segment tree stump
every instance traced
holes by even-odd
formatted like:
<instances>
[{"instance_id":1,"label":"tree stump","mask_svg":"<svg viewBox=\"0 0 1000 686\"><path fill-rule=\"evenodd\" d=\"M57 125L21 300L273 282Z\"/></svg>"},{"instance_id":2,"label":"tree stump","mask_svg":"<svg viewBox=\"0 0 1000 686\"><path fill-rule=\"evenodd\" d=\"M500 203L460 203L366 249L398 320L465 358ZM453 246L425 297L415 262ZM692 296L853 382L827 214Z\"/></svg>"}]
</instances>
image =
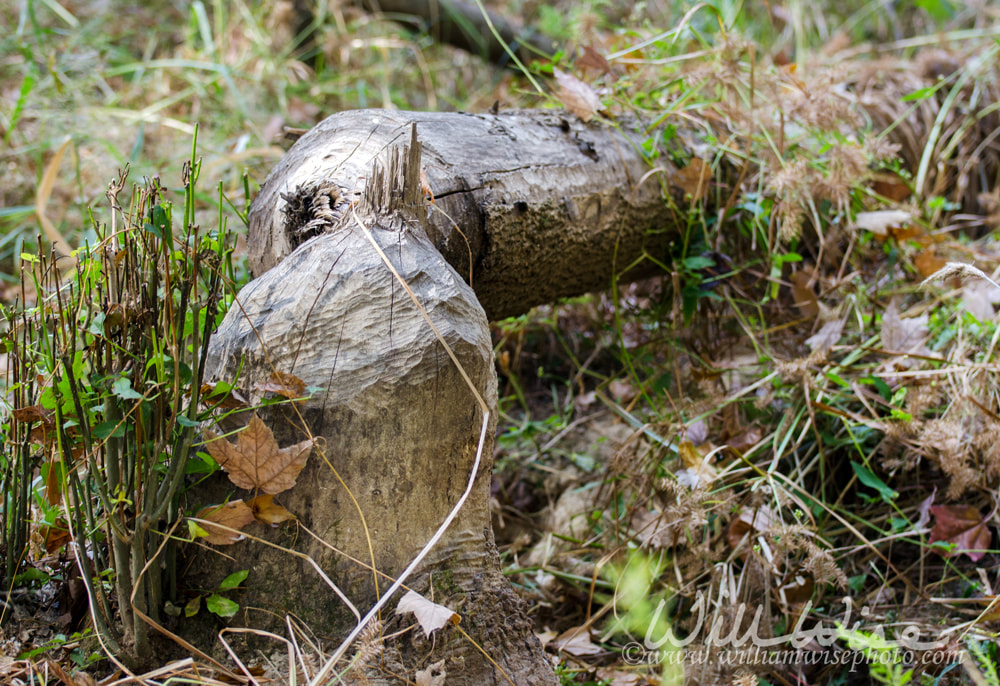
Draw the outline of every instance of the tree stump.
<instances>
[{"instance_id":1,"label":"tree stump","mask_svg":"<svg viewBox=\"0 0 1000 686\"><path fill-rule=\"evenodd\" d=\"M621 264L638 263L627 275L635 278L651 270L637 258L650 247L650 229L662 227L667 212L658 183L641 181L650 167L626 136L611 128L587 127L560 114L442 115L364 111L335 115L304 136L270 174L251 211L251 264L257 276L240 294L212 342L209 374L246 388L280 370L322 389L300 408L273 406L262 414L281 446L315 435L319 443L294 488L276 498L300 520L268 532L261 526L247 532L310 557L363 614L430 539L465 490L480 446L483 454L468 501L406 585L459 613L462 628L480 647L449 625L427 639L417 628L383 644L369 634L353 674L360 683L394 683L439 660L450 684L557 684L552 668L500 567L490 523L489 496L497 392L488 319L522 312L534 304L608 285L616 251ZM198 554L187 576L190 585L209 589L232 571L249 568L239 624L284 632L286 615L334 645L354 628L358 620L304 558L250 540L225 548L226 558ZM389 635L413 622L386 613L383 632ZM479 446L485 407L488 411L485 445Z\"/></svg>"}]
</instances>

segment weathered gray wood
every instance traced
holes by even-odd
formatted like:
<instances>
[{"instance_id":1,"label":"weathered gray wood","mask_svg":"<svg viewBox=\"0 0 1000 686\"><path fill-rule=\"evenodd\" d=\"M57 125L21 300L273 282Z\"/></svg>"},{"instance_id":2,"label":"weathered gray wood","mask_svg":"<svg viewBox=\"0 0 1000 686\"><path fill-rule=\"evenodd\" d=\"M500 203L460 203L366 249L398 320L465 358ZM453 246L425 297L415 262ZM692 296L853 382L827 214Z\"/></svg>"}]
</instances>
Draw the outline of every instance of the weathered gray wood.
<instances>
[{"instance_id":1,"label":"weathered gray wood","mask_svg":"<svg viewBox=\"0 0 1000 686\"><path fill-rule=\"evenodd\" d=\"M341 190L341 205L346 207L366 185L372 162L391 145L406 140L413 122L423 148L422 171L435 200L424 209L432 241L461 276L468 280L471 266L473 287L490 320L518 314L537 304L608 287L614 274L627 280L654 273L656 266L647 260L627 273L620 273L647 250L662 256L677 220L664 202L662 184L675 170L670 163L658 159L656 173L638 151L644 134L624 126L620 131L606 124L583 125L576 117L563 112L525 111L495 114L421 113L368 110L334 114L304 135L270 173L251 209L249 242L251 270L259 276L289 254L296 244L288 218L285 198L311 192L318 183L333 184Z\"/></svg>"},{"instance_id":2,"label":"weathered gray wood","mask_svg":"<svg viewBox=\"0 0 1000 686\"><path fill-rule=\"evenodd\" d=\"M474 293L427 238L418 175L399 150L387 151L355 207L323 213L335 222L244 288L215 336L210 352L209 375L251 387L277 369L324 389L304 406L301 417L285 405L262 414L282 446L301 440L303 419L322 447L310 459L295 488L277 497L315 537L290 523L273 532L260 527L248 532L311 556L364 613L377 598L370 565L391 578L399 574L429 540L462 494L473 467L484 415L473 393L414 303L386 267L366 236L366 228L410 287L491 410L488 438L471 495L457 518L408 585L461 613L463 628L500 668L456 630L445 627L430 641L414 630L372 651L372 662L357 666L347 683L399 684L392 674L413 679L414 669L443 659L448 684L517 684L554 686L557 682L517 598L502 574L490 526L489 493L497 393L489 325ZM308 563L277 549L246 541L224 549L225 558L195 551L187 575L189 585L210 589L235 570L250 569L245 591L236 599L247 610L236 623L283 633L286 613L317 635L329 650L354 627L354 617ZM206 502L221 502L229 485L220 482L198 493ZM390 635L414 621L392 616L393 603L383 615ZM382 576L378 586L382 593L391 581ZM317 194L330 200L322 184Z\"/></svg>"},{"instance_id":3,"label":"weathered gray wood","mask_svg":"<svg viewBox=\"0 0 1000 686\"><path fill-rule=\"evenodd\" d=\"M667 163L654 171L636 150L642 136L554 112L518 112L498 115L434 114L365 111L336 114L302 137L269 176L252 207L249 243L255 280L243 289L216 335L210 351L209 374L248 388L274 371L290 373L323 390L306 404L300 417L286 407L267 412L266 419L283 445L302 440L302 421L326 448L311 459L296 487L279 498L316 537L288 525L263 536L311 556L365 613L377 599L371 571L360 564L372 560L381 573L396 576L413 559L454 505L472 471L483 414L466 383L414 303L371 245L369 233L416 295L495 416L496 384L488 320L520 313L539 303L608 286L613 276L637 279L655 264L637 259L647 250L660 257L677 224L662 194L674 169ZM448 684L555 684L555 676L501 571L490 525L489 500L493 426L470 501L409 584L462 613L464 629L499 666L499 670L465 638L445 628L431 643L415 631L377 653L391 671L411 676L414 668L444 658ZM352 629L354 618L306 563L261 544L229 548L230 562L200 559L192 568L192 583L208 589L236 569L252 569L241 605L267 611L242 618L249 625L276 629L287 612L334 642ZM374 684L391 682L378 670L365 674ZM641 266L622 276L623 266L637 261Z\"/></svg>"}]
</instances>

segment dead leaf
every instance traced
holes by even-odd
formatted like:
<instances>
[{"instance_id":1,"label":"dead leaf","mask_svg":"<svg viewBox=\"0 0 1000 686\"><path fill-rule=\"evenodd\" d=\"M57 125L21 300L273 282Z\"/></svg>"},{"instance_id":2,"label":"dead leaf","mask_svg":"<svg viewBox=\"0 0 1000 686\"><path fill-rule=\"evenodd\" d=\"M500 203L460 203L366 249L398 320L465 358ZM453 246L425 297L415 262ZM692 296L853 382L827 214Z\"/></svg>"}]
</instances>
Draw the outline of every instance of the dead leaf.
<instances>
[{"instance_id":1,"label":"dead leaf","mask_svg":"<svg viewBox=\"0 0 1000 686\"><path fill-rule=\"evenodd\" d=\"M963 285L962 300L963 306L981 322L993 321L996 317L994 305L1000 301L1000 290L985 281L979 281Z\"/></svg>"},{"instance_id":2,"label":"dead leaf","mask_svg":"<svg viewBox=\"0 0 1000 686\"><path fill-rule=\"evenodd\" d=\"M71 540L70 533L64 521L58 518L53 526L44 526L41 530L46 551L50 554L54 554Z\"/></svg>"},{"instance_id":3,"label":"dead leaf","mask_svg":"<svg viewBox=\"0 0 1000 686\"><path fill-rule=\"evenodd\" d=\"M915 529L919 530L926 526L930 520L930 509L935 500L937 487L935 486L931 494L918 505L917 510L919 516L914 525Z\"/></svg>"},{"instance_id":4,"label":"dead leaf","mask_svg":"<svg viewBox=\"0 0 1000 686\"><path fill-rule=\"evenodd\" d=\"M597 112L601 110L603 106L595 91L587 84L570 75L554 67L553 71L558 87L556 96L564 106L568 110L579 117L585 123L591 120Z\"/></svg>"},{"instance_id":5,"label":"dead leaf","mask_svg":"<svg viewBox=\"0 0 1000 686\"><path fill-rule=\"evenodd\" d=\"M636 530L637 537L642 544L655 549L667 549L675 547L683 539L681 528L675 523L667 522L662 513L639 510L634 516L632 522L633 526Z\"/></svg>"},{"instance_id":6,"label":"dead leaf","mask_svg":"<svg viewBox=\"0 0 1000 686\"><path fill-rule=\"evenodd\" d=\"M294 375L283 372L276 371L271 373L267 380L263 382L259 382L254 386L258 391L266 393L274 393L290 399L299 399L306 396L306 383Z\"/></svg>"},{"instance_id":7,"label":"dead leaf","mask_svg":"<svg viewBox=\"0 0 1000 686\"><path fill-rule=\"evenodd\" d=\"M50 506L54 506L59 505L62 501L62 492L63 484L61 462L57 455L55 450L49 455L45 478L45 486L46 500Z\"/></svg>"},{"instance_id":8,"label":"dead leaf","mask_svg":"<svg viewBox=\"0 0 1000 686\"><path fill-rule=\"evenodd\" d=\"M795 306L801 311L803 315L811 319L815 318L820 312L820 305L817 297L813 289L810 284L813 275L812 270L801 270L792 274L790 278L791 284L791 290Z\"/></svg>"},{"instance_id":9,"label":"dead leaf","mask_svg":"<svg viewBox=\"0 0 1000 686\"><path fill-rule=\"evenodd\" d=\"M940 541L951 543L956 547L947 556L951 556L965 553L974 563L982 558L992 542L992 535L978 509L971 505L941 505L931 507L930 510L936 521L931 531L930 544Z\"/></svg>"},{"instance_id":10,"label":"dead leaf","mask_svg":"<svg viewBox=\"0 0 1000 686\"><path fill-rule=\"evenodd\" d=\"M651 683L645 675L634 672L630 672L617 669L607 668L599 668L596 672L597 677L608 686L643 686Z\"/></svg>"},{"instance_id":11,"label":"dead leaf","mask_svg":"<svg viewBox=\"0 0 1000 686\"><path fill-rule=\"evenodd\" d=\"M553 641L558 635L558 633L552 629L546 628L543 632L535 634L543 649Z\"/></svg>"},{"instance_id":12,"label":"dead leaf","mask_svg":"<svg viewBox=\"0 0 1000 686\"><path fill-rule=\"evenodd\" d=\"M270 494L263 494L251 499L247 504L251 509L256 520L261 523L274 526L285 521L295 519L295 515L280 505L275 504L273 501L274 496Z\"/></svg>"},{"instance_id":13,"label":"dead leaf","mask_svg":"<svg viewBox=\"0 0 1000 686\"><path fill-rule=\"evenodd\" d=\"M420 594L410 590L400 600L396 610L396 614L413 613L427 637L432 633L448 624L457 624L461 621L461 617L449 608L426 599Z\"/></svg>"},{"instance_id":14,"label":"dead leaf","mask_svg":"<svg viewBox=\"0 0 1000 686\"><path fill-rule=\"evenodd\" d=\"M589 630L583 626L579 626L567 630L548 644L559 650L578 657L599 654L604 652L604 648L592 642Z\"/></svg>"},{"instance_id":15,"label":"dead leaf","mask_svg":"<svg viewBox=\"0 0 1000 686\"><path fill-rule=\"evenodd\" d=\"M717 471L711 463L711 459L708 455L714 448L709 444L705 444L706 450L700 450L690 440L681 442L678 446L678 454L686 466L675 474L679 483L689 488L693 488L710 483L717 477Z\"/></svg>"},{"instance_id":16,"label":"dead leaf","mask_svg":"<svg viewBox=\"0 0 1000 686\"><path fill-rule=\"evenodd\" d=\"M217 406L222 409L242 409L249 406L249 402L239 389L233 387L227 384L204 383L200 389L200 393L203 400Z\"/></svg>"},{"instance_id":17,"label":"dead leaf","mask_svg":"<svg viewBox=\"0 0 1000 686\"><path fill-rule=\"evenodd\" d=\"M686 426L686 437L692 444L697 445L704 443L708 440L708 427L703 419L698 419Z\"/></svg>"},{"instance_id":18,"label":"dead leaf","mask_svg":"<svg viewBox=\"0 0 1000 686\"><path fill-rule=\"evenodd\" d=\"M211 455L227 472L231 481L238 487L250 490L259 488L267 493L276 494L294 487L297 476L304 466L314 443L310 439L286 448L279 448L273 437L273 433L255 413L246 428L240 432L235 445L206 430L206 447Z\"/></svg>"},{"instance_id":19,"label":"dead leaf","mask_svg":"<svg viewBox=\"0 0 1000 686\"><path fill-rule=\"evenodd\" d=\"M901 202L909 197L913 193L910 187L901 176L894 172L886 170L875 175L872 185L873 190L880 195L894 202Z\"/></svg>"},{"instance_id":20,"label":"dead leaf","mask_svg":"<svg viewBox=\"0 0 1000 686\"><path fill-rule=\"evenodd\" d=\"M903 319L894 299L886 309L882 316L881 336L883 348L892 352L918 354L928 354L931 352L924 346L928 333L928 315L924 314L917 317Z\"/></svg>"},{"instance_id":21,"label":"dead leaf","mask_svg":"<svg viewBox=\"0 0 1000 686\"><path fill-rule=\"evenodd\" d=\"M447 673L444 669L445 660L443 659L430 665L425 670L418 670L415 674L415 679L417 686L444 686L446 682L446 677Z\"/></svg>"},{"instance_id":22,"label":"dead leaf","mask_svg":"<svg viewBox=\"0 0 1000 686\"><path fill-rule=\"evenodd\" d=\"M671 179L671 184L683 190L685 197L690 197L692 202L696 202L705 198L708 192L712 169L701 158L693 157L685 167L679 170Z\"/></svg>"},{"instance_id":23,"label":"dead leaf","mask_svg":"<svg viewBox=\"0 0 1000 686\"><path fill-rule=\"evenodd\" d=\"M802 605L811 599L814 591L815 584L811 575L807 574L797 574L787 583L778 588L778 595L782 600L785 607Z\"/></svg>"},{"instance_id":24,"label":"dead leaf","mask_svg":"<svg viewBox=\"0 0 1000 686\"><path fill-rule=\"evenodd\" d=\"M731 547L735 549L739 547L745 537L767 532L777 520L770 509L766 507L743 510L739 516L730 524L727 539Z\"/></svg>"},{"instance_id":25,"label":"dead leaf","mask_svg":"<svg viewBox=\"0 0 1000 686\"><path fill-rule=\"evenodd\" d=\"M918 272L926 281L931 279L940 278L947 278L948 274L943 277L939 277L936 275L945 270L948 264L945 260L937 256L935 246L932 245L922 250L915 255L914 260L914 266Z\"/></svg>"},{"instance_id":26,"label":"dead leaf","mask_svg":"<svg viewBox=\"0 0 1000 686\"><path fill-rule=\"evenodd\" d=\"M241 500L235 500L220 506L211 506L203 509L196 514L196 518L216 523L223 526L215 526L207 523L199 525L209 534L202 538L205 542L216 545L230 545L242 539L243 535L238 532L244 527L254 521L254 514L250 507ZM227 530L232 528L235 532Z\"/></svg>"},{"instance_id":27,"label":"dead leaf","mask_svg":"<svg viewBox=\"0 0 1000 686\"><path fill-rule=\"evenodd\" d=\"M593 69L614 78L614 72L609 62L603 55L598 53L590 44L582 47L583 55L576 60L576 66L582 69Z\"/></svg>"},{"instance_id":28,"label":"dead leaf","mask_svg":"<svg viewBox=\"0 0 1000 686\"><path fill-rule=\"evenodd\" d=\"M870 212L859 212L856 217L852 228L870 231L877 236L883 238L888 237L890 227L905 227L911 222L911 213L901 210L879 210Z\"/></svg>"},{"instance_id":29,"label":"dead leaf","mask_svg":"<svg viewBox=\"0 0 1000 686\"><path fill-rule=\"evenodd\" d=\"M40 405L34 405L30 406L14 408L11 413L14 419L20 422L27 423L37 421L42 421L51 420L52 415L52 411L46 409Z\"/></svg>"},{"instance_id":30,"label":"dead leaf","mask_svg":"<svg viewBox=\"0 0 1000 686\"><path fill-rule=\"evenodd\" d=\"M818 332L806 340L806 344L814 351L827 352L839 341L843 331L845 320L835 320L825 323Z\"/></svg>"},{"instance_id":31,"label":"dead leaf","mask_svg":"<svg viewBox=\"0 0 1000 686\"><path fill-rule=\"evenodd\" d=\"M72 141L71 137L67 136L46 166L40 183L36 190L35 203L35 212L41 226L48 239L52 242L58 252L65 257L70 257L72 249L47 215L46 208L52 195L52 191L58 176L59 167L66 150Z\"/></svg>"}]
</instances>

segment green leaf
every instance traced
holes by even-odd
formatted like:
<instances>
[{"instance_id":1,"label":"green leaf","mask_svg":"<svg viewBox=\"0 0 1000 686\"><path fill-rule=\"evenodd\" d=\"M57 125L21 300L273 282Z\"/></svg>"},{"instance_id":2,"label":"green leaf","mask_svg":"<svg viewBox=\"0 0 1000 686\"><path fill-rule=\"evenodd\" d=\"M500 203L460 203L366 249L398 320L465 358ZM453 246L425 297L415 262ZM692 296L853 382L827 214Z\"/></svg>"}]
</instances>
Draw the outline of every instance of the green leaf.
<instances>
[{"instance_id":1,"label":"green leaf","mask_svg":"<svg viewBox=\"0 0 1000 686\"><path fill-rule=\"evenodd\" d=\"M106 421L99 424L91 429L91 434L100 439L106 439L110 437L119 438L123 437L126 432L125 422L118 423L110 421Z\"/></svg>"},{"instance_id":2,"label":"green leaf","mask_svg":"<svg viewBox=\"0 0 1000 686\"><path fill-rule=\"evenodd\" d=\"M187 522L188 530L192 540L203 537L208 537L209 533L192 520L188 519Z\"/></svg>"},{"instance_id":3,"label":"green leaf","mask_svg":"<svg viewBox=\"0 0 1000 686\"><path fill-rule=\"evenodd\" d=\"M885 381L878 377L871 375L861 380L862 383L868 383L874 386L879 393L886 402L890 402L893 395L891 389Z\"/></svg>"},{"instance_id":4,"label":"green leaf","mask_svg":"<svg viewBox=\"0 0 1000 686\"><path fill-rule=\"evenodd\" d=\"M112 393L116 396L124 400L130 400L143 399L142 395L131 388L131 380L122 376L112 384Z\"/></svg>"},{"instance_id":5,"label":"green leaf","mask_svg":"<svg viewBox=\"0 0 1000 686\"><path fill-rule=\"evenodd\" d=\"M176 415L177 422L183 426L191 428L199 426L199 422L190 419L184 415Z\"/></svg>"},{"instance_id":6,"label":"green leaf","mask_svg":"<svg viewBox=\"0 0 1000 686\"><path fill-rule=\"evenodd\" d=\"M248 577L249 570L241 570L226 577L220 584L218 588L220 591L231 590L239 587L239 585Z\"/></svg>"},{"instance_id":7,"label":"green leaf","mask_svg":"<svg viewBox=\"0 0 1000 686\"><path fill-rule=\"evenodd\" d=\"M703 269L715 266L715 261L708 257L700 256L692 256L684 259L683 262L684 267L690 270L694 270Z\"/></svg>"},{"instance_id":8,"label":"green leaf","mask_svg":"<svg viewBox=\"0 0 1000 686\"><path fill-rule=\"evenodd\" d=\"M51 579L50 575L43 571L33 567L29 567L23 572L15 576L13 583L14 587L25 585L34 582L41 584L47 583Z\"/></svg>"},{"instance_id":9,"label":"green leaf","mask_svg":"<svg viewBox=\"0 0 1000 686\"><path fill-rule=\"evenodd\" d=\"M937 85L919 89L902 97L901 102L908 102L926 99L934 94L940 87Z\"/></svg>"},{"instance_id":10,"label":"green leaf","mask_svg":"<svg viewBox=\"0 0 1000 686\"><path fill-rule=\"evenodd\" d=\"M239 609L239 605L235 602L224 597L216 593L208 597L206 601L206 606L208 610L222 618L230 618L235 615Z\"/></svg>"},{"instance_id":11,"label":"green leaf","mask_svg":"<svg viewBox=\"0 0 1000 686\"><path fill-rule=\"evenodd\" d=\"M915 5L923 9L938 23L944 23L951 19L956 13L956 8L953 3L946 0L916 0Z\"/></svg>"},{"instance_id":12,"label":"green leaf","mask_svg":"<svg viewBox=\"0 0 1000 686\"><path fill-rule=\"evenodd\" d=\"M888 502L898 497L898 493L889 487L877 476L872 471L862 464L852 461L851 464L853 470L861 483L870 488L877 491L884 500Z\"/></svg>"},{"instance_id":13,"label":"green leaf","mask_svg":"<svg viewBox=\"0 0 1000 686\"><path fill-rule=\"evenodd\" d=\"M841 377L833 372L826 372L825 374L826 378L840 386L846 388L850 387L849 383Z\"/></svg>"},{"instance_id":14,"label":"green leaf","mask_svg":"<svg viewBox=\"0 0 1000 686\"><path fill-rule=\"evenodd\" d=\"M165 241L171 240L171 231L170 222L166 212L163 206L158 204L153 207L151 211L151 223L144 224L144 229Z\"/></svg>"},{"instance_id":15,"label":"green leaf","mask_svg":"<svg viewBox=\"0 0 1000 686\"><path fill-rule=\"evenodd\" d=\"M93 335L104 336L105 332L104 323L107 315L103 312L98 312L93 318L88 326L87 331Z\"/></svg>"},{"instance_id":16,"label":"green leaf","mask_svg":"<svg viewBox=\"0 0 1000 686\"><path fill-rule=\"evenodd\" d=\"M187 617L193 617L199 612L201 604L201 596L199 595L191 599L184 607L184 615Z\"/></svg>"}]
</instances>

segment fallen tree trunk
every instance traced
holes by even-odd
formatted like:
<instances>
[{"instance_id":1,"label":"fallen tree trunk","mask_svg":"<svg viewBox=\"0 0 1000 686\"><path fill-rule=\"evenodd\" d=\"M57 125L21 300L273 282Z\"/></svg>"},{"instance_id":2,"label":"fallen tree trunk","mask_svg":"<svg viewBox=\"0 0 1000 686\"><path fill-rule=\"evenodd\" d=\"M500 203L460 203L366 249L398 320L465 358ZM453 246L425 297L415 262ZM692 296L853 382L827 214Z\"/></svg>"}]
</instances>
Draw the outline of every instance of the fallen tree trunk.
<instances>
[{"instance_id":1,"label":"fallen tree trunk","mask_svg":"<svg viewBox=\"0 0 1000 686\"><path fill-rule=\"evenodd\" d=\"M501 570L490 526L489 493L497 396L488 319L522 312L534 304L607 286L618 264L638 263L627 276L647 274L652 263L639 259L653 234L662 245L671 216L656 179L643 181L650 168L625 134L610 128L587 126L558 113L494 115L355 112L333 116L304 136L272 172L252 208L250 244L255 279L241 292L214 339L209 373L247 388L278 370L323 389L305 404L300 415L288 406L274 406L262 413L281 445L299 441L310 432L320 445L293 489L277 498L299 518L299 525L255 534L312 558L363 614L427 543L474 476L471 495L449 529L406 584L460 613L467 637L447 626L429 640L417 629L384 644L373 631L352 673L358 682L393 683L438 660L449 684L556 684L554 673ZM188 577L191 585L208 589L234 570L251 569L240 605L265 611L242 616L244 624L276 630L288 614L328 641L344 637L358 620L305 559L250 541L225 549L229 559L200 556ZM395 634L404 620L385 614L384 634ZM484 421L486 442L478 444Z\"/></svg>"},{"instance_id":2,"label":"fallen tree trunk","mask_svg":"<svg viewBox=\"0 0 1000 686\"><path fill-rule=\"evenodd\" d=\"M369 12L381 12L402 22L410 18L419 19L423 29L437 41L454 46L480 56L489 62L499 64L507 62L509 58L505 45L526 63L540 56L550 56L556 53L558 47L555 41L531 29L520 27L493 11L482 11L475 4L457 0L361 0L362 7ZM493 36L494 29L499 39Z\"/></svg>"},{"instance_id":3,"label":"fallen tree trunk","mask_svg":"<svg viewBox=\"0 0 1000 686\"><path fill-rule=\"evenodd\" d=\"M280 262L300 244L331 227L366 186L372 163L390 146L407 140L411 123L416 125L423 152L421 166L427 199L433 201L420 211L430 239L450 264L472 285L490 320L523 313L535 305L608 287L613 277L631 281L656 272L656 264L638 259L647 251L661 256L675 234L676 218L664 203L663 190L676 170L669 162L657 160L662 175L650 174L651 166L639 152L644 136L641 130L584 124L565 112L516 112L500 114L418 113L366 110L341 113L328 118L305 134L270 173L251 209L249 238L251 270L256 277ZM329 201L316 192L321 186L336 194ZM327 220L319 216L333 208Z\"/></svg>"}]
</instances>

